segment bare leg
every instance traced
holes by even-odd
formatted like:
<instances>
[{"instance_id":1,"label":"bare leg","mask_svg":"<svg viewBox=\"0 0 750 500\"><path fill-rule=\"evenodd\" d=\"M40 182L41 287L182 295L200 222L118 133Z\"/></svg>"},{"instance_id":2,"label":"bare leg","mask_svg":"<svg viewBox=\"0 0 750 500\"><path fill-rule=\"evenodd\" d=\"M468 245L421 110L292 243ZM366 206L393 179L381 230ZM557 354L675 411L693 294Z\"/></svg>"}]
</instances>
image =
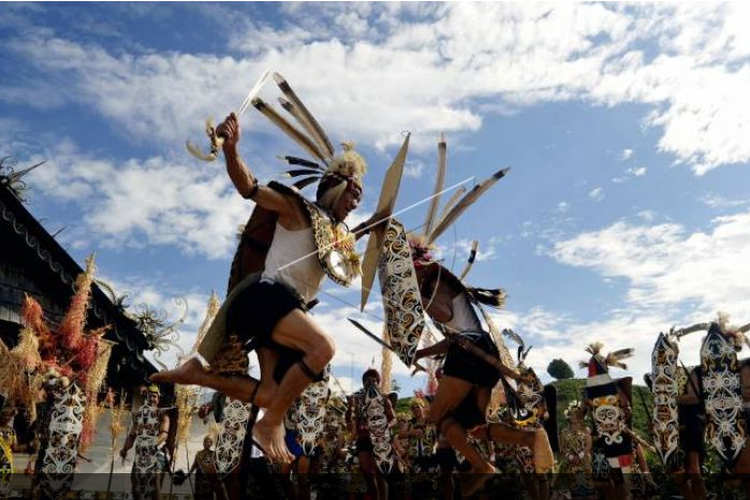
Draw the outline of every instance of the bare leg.
<instances>
[{"instance_id":1,"label":"bare leg","mask_svg":"<svg viewBox=\"0 0 750 500\"><path fill-rule=\"evenodd\" d=\"M508 424L500 422L501 423L493 423L478 429L472 433L475 437L482 438L488 435L492 441L527 447L533 450L535 467L537 473L545 473L553 467L554 463L554 457L545 428L533 429L521 429L513 427Z\"/></svg>"},{"instance_id":2,"label":"bare leg","mask_svg":"<svg viewBox=\"0 0 750 500\"><path fill-rule=\"evenodd\" d=\"M249 403L260 381L250 377L230 377L207 371L197 358L192 358L176 369L163 372L152 375L151 380L155 382L169 382L188 385L197 385L213 389L231 398ZM256 402L262 407L262 402L266 402L271 399L275 385L271 376L270 381L264 379L257 391Z\"/></svg>"},{"instance_id":3,"label":"bare leg","mask_svg":"<svg viewBox=\"0 0 750 500\"><path fill-rule=\"evenodd\" d=\"M291 462L295 457L287 450L284 440L283 417L293 402L311 382L309 374L297 363L288 370L275 393L264 415L256 424L253 429L254 438L270 459L280 462ZM282 318L276 325L271 338L277 343L305 353L302 362L314 373L320 373L332 358L336 350L331 339L300 310L294 310Z\"/></svg>"},{"instance_id":4,"label":"bare leg","mask_svg":"<svg viewBox=\"0 0 750 500\"><path fill-rule=\"evenodd\" d=\"M297 467L298 497L297 495L298 500L310 500L311 497L310 492L310 483L309 476L311 463L309 457L305 456L300 456L297 462Z\"/></svg>"},{"instance_id":5,"label":"bare leg","mask_svg":"<svg viewBox=\"0 0 750 500\"><path fill-rule=\"evenodd\" d=\"M700 465L700 454L696 451L689 451L687 458L688 466L686 471L688 480L687 482L690 486L692 493L692 500L706 500L707 493Z\"/></svg>"},{"instance_id":6,"label":"bare leg","mask_svg":"<svg viewBox=\"0 0 750 500\"><path fill-rule=\"evenodd\" d=\"M371 500L380 500L381 496L379 485L379 481L377 480L378 470L371 452L361 451L358 453L358 457L360 468L365 480L367 491Z\"/></svg>"}]
</instances>

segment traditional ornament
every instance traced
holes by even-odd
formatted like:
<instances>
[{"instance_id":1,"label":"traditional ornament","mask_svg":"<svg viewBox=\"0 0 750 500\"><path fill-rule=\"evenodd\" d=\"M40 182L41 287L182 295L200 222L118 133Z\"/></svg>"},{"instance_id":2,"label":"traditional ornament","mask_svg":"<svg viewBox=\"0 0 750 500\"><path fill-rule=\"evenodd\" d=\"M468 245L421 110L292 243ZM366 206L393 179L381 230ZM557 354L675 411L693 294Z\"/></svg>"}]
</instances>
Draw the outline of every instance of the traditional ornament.
<instances>
[{"instance_id":1,"label":"traditional ornament","mask_svg":"<svg viewBox=\"0 0 750 500\"><path fill-rule=\"evenodd\" d=\"M743 413L742 387L737 354L741 346L736 337L730 337L722 329L718 323L712 323L701 347L702 397L707 418L706 439L714 448L724 461L731 466L746 445L747 437L746 422Z\"/></svg>"},{"instance_id":2,"label":"traditional ornament","mask_svg":"<svg viewBox=\"0 0 750 500\"><path fill-rule=\"evenodd\" d=\"M220 431L217 437L215 449L215 460L217 473L221 480L234 470L241 462L244 441L246 437L248 421L251 415L252 405L232 398L227 397L223 412Z\"/></svg>"},{"instance_id":3,"label":"traditional ornament","mask_svg":"<svg viewBox=\"0 0 750 500\"><path fill-rule=\"evenodd\" d=\"M330 365L328 365L325 370L322 380L311 384L304 390L299 400L299 406L297 414L297 422L296 427L299 434L299 442L305 455L311 456L314 452L319 443L325 428L326 405L330 392L329 386L330 370Z\"/></svg>"},{"instance_id":4,"label":"traditional ornament","mask_svg":"<svg viewBox=\"0 0 750 500\"><path fill-rule=\"evenodd\" d=\"M652 416L654 440L654 445L663 463L670 471L681 467L679 453L679 426L678 399L680 394L679 373L683 371L678 366L679 347L675 339L661 332L658 337L652 353L651 388L653 396L653 405Z\"/></svg>"},{"instance_id":5,"label":"traditional ornament","mask_svg":"<svg viewBox=\"0 0 750 500\"><path fill-rule=\"evenodd\" d=\"M606 459L609 467L622 469L624 473L629 472L632 464L633 455L633 446L631 436L626 432L627 424L625 415L621 404L618 383L610 377L608 370L611 365L626 369L625 364L620 360L633 355L633 349L625 349L611 353L605 358L600 352L602 347L602 343L593 343L586 349L591 355L589 362L582 362L580 366L588 368L588 377L585 390L586 397L591 404L595 433L594 445Z\"/></svg>"}]
</instances>

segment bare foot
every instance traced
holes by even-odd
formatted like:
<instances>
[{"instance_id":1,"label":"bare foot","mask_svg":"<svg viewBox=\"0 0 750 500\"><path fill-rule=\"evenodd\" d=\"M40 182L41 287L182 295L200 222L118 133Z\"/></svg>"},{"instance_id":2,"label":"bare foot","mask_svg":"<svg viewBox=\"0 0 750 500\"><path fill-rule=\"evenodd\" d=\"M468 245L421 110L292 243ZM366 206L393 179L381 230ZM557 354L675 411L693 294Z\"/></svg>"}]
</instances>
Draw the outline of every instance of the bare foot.
<instances>
[{"instance_id":1,"label":"bare foot","mask_svg":"<svg viewBox=\"0 0 750 500\"><path fill-rule=\"evenodd\" d=\"M549 440L548 436L545 430L543 428L536 430L533 449L535 469L537 473L543 474L552 470L555 464L554 457Z\"/></svg>"},{"instance_id":2,"label":"bare foot","mask_svg":"<svg viewBox=\"0 0 750 500\"><path fill-rule=\"evenodd\" d=\"M290 463L294 460L294 456L287 449L284 438L284 428L282 422L277 423L268 422L265 416L253 425L252 434L253 438L269 459L278 463Z\"/></svg>"},{"instance_id":3,"label":"bare foot","mask_svg":"<svg viewBox=\"0 0 750 500\"><path fill-rule=\"evenodd\" d=\"M150 380L156 383L170 383L188 385L200 385L200 382L207 373L200 361L196 358L191 358L175 369L164 371L151 375Z\"/></svg>"},{"instance_id":4,"label":"bare foot","mask_svg":"<svg viewBox=\"0 0 750 500\"><path fill-rule=\"evenodd\" d=\"M465 474L461 482L460 490L462 498L467 497L479 491L488 480L498 471L488 463L481 469L473 469Z\"/></svg>"}]
</instances>

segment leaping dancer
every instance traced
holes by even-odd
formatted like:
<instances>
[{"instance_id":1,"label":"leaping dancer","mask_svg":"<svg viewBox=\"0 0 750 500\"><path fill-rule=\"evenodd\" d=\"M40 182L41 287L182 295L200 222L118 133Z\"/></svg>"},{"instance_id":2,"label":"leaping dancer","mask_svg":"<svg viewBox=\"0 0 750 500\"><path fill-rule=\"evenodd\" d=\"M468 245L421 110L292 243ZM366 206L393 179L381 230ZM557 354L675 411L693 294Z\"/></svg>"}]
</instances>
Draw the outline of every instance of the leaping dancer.
<instances>
[{"instance_id":1,"label":"leaping dancer","mask_svg":"<svg viewBox=\"0 0 750 500\"><path fill-rule=\"evenodd\" d=\"M289 407L310 383L318 379L336 351L333 340L307 313L326 276L347 287L359 273L359 259L354 249L355 238L362 236L377 219L377 214L350 232L343 221L359 205L363 188L362 178L366 170L366 161L348 143L336 156L327 136L281 76L275 73L274 78L287 100L281 99L283 105L301 125L305 133L290 123L259 98L253 99L252 104L308 152L315 160L286 157L288 162L299 167L288 175L303 178L295 182L294 189L275 182L262 186L239 156L240 124L233 112L217 128L229 176L241 197L255 201L255 207L242 235L232 266L229 294L198 351L208 366L195 356L176 369L153 375L153 381L201 385L264 408L264 416L253 426L253 438L271 460L290 463L294 458L285 445L283 419ZM261 372L260 381L246 376L225 376L212 369L222 361L218 357L231 335L239 338L245 352L257 350ZM309 201L297 191L318 179L316 201Z\"/></svg>"}]
</instances>

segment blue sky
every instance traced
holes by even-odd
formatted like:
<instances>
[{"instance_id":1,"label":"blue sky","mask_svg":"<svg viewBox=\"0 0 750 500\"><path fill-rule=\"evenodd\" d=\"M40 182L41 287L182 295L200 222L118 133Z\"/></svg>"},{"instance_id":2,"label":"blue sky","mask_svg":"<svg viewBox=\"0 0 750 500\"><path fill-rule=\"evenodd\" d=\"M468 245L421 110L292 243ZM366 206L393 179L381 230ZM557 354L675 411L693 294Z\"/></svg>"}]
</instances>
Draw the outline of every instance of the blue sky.
<instances>
[{"instance_id":1,"label":"blue sky","mask_svg":"<svg viewBox=\"0 0 750 500\"><path fill-rule=\"evenodd\" d=\"M275 3L252 4L151 3L0 3L0 63L6 69L0 83L0 150L25 166L44 158L48 163L30 176L29 207L51 232L66 227L58 238L78 261L96 251L100 273L136 304L147 303L176 316L175 297L187 298L191 310L179 343L190 348L212 289L223 295L237 227L245 221L253 206L234 193L221 163L205 165L188 156L184 140L202 141L202 123L208 115L219 119L237 107L263 70L270 68L286 76L336 142L353 139L370 164L363 205L354 219L362 220L373 211L383 174L407 129L414 135L397 208L405 207L431 194L439 133L448 137L448 185L475 176L478 180L507 165L513 170L439 240L441 255L460 270L471 238L479 238L481 257L469 278L474 285L506 287L508 307L495 315L501 327L512 326L534 347L528 360L541 374L554 356L573 364L586 358L584 348L595 339L605 341L605 350L636 347L629 373L638 377L648 368L651 348L660 330L709 319L721 309L740 325L750 321L747 279L750 269L749 141L750 36L743 27L750 11L742 3L639 4ZM335 299L357 304L359 289L345 291L328 282L315 316L338 340L334 371L347 386L353 360L355 377L380 354L376 346L348 326L345 316L357 317L379 332L382 309L374 296L365 317ZM265 182L284 170L276 155L301 153L252 108L243 117L242 155ZM696 364L698 336L683 341L683 361ZM406 393L424 383L398 366L397 375ZM423 223L425 205L402 216L408 228ZM269 84L260 95L272 101L279 92Z\"/></svg>"}]
</instances>

